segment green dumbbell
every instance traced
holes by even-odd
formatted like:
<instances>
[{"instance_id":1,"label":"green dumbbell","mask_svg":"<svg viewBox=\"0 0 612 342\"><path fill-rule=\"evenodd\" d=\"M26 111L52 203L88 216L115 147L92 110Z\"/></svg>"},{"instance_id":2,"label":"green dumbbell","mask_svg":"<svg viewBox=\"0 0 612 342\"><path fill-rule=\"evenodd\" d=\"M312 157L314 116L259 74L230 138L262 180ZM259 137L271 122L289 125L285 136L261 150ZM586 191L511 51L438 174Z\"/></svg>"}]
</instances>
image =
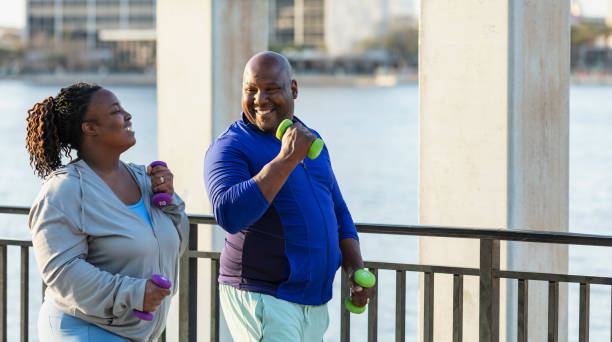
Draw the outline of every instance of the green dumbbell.
<instances>
[{"instance_id":1,"label":"green dumbbell","mask_svg":"<svg viewBox=\"0 0 612 342\"><path fill-rule=\"evenodd\" d=\"M309 149L308 154L309 159L316 159L319 155L323 149L324 143L321 138L316 138L313 142ZM276 134L277 139L281 140L287 128L293 124L292 120L286 119L280 123L277 129Z\"/></svg>"},{"instance_id":2,"label":"green dumbbell","mask_svg":"<svg viewBox=\"0 0 612 342\"><path fill-rule=\"evenodd\" d=\"M370 288L374 286L376 282L376 277L369 271L364 269L360 269L355 272L353 277L355 282L359 285L364 288ZM364 312L367 306L360 307L355 305L351 302L350 297L347 297L345 301L345 306L347 310L351 312L356 314L360 314Z\"/></svg>"}]
</instances>

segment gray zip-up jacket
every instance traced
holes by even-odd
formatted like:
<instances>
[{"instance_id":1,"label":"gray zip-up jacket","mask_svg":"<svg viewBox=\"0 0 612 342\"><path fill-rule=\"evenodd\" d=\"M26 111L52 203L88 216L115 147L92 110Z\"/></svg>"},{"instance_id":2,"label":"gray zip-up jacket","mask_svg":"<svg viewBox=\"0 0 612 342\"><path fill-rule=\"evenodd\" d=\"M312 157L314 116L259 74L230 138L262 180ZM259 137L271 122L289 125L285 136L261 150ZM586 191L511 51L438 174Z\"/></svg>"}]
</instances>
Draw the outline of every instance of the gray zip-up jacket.
<instances>
[{"instance_id":1,"label":"gray zip-up jacket","mask_svg":"<svg viewBox=\"0 0 612 342\"><path fill-rule=\"evenodd\" d=\"M142 321L133 314L133 309L142 310L146 281L155 273L163 275L172 281L171 294L176 294L178 261L187 244L189 224L184 209L184 202L174 193L172 204L160 209L151 204L150 198L153 194L150 179L144 166L124 164L137 182L149 213L153 228L141 217L125 205L104 182L82 159L53 172L45 181L30 211L29 222L35 255L43 280L47 285L44 299L50 301L62 312L79 318L133 341L154 341L163 332L171 296L167 297L156 311L154 321Z\"/></svg>"}]
</instances>

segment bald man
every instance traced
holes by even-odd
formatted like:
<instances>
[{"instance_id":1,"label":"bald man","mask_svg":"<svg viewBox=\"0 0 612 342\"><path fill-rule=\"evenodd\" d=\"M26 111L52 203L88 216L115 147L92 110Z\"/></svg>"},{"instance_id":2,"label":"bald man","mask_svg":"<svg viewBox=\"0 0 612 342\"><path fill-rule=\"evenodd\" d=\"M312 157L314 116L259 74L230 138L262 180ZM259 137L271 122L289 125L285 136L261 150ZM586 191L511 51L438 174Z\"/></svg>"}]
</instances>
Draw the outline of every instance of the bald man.
<instances>
[{"instance_id":1,"label":"bald man","mask_svg":"<svg viewBox=\"0 0 612 342\"><path fill-rule=\"evenodd\" d=\"M363 307L374 292L370 289L363 289L352 282L353 272L363 267L357 232L349 211L343 199L331 167L330 158L326 147L314 161L306 158L310 145L319 135L294 115L294 102L298 94L298 83L292 78L290 65L285 57L273 52L262 52L252 57L247 63L243 74L242 107L243 111L241 119L233 123L208 149L204 165L204 179L215 217L227 233L220 264L220 298L225 318L235 341L322 341L329 319L326 303L331 299L334 276L340 264L349 275L353 304ZM275 136L276 128L286 118L295 123L287 129L281 142Z\"/></svg>"}]
</instances>

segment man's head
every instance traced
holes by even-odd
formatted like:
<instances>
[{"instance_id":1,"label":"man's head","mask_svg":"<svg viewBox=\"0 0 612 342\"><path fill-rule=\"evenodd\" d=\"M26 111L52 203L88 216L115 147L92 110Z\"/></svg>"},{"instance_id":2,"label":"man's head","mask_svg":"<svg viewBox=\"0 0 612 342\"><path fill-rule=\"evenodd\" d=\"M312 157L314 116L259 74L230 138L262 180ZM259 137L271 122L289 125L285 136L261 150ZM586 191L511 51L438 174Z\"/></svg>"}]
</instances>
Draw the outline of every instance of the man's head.
<instances>
[{"instance_id":1,"label":"man's head","mask_svg":"<svg viewBox=\"0 0 612 342\"><path fill-rule=\"evenodd\" d=\"M283 119L293 119L294 101L297 97L298 91L297 82L291 78L291 68L287 59L278 53L267 51L254 55L246 64L243 75L242 107L247 119L261 130L270 134L275 134L277 127Z\"/></svg>"}]
</instances>

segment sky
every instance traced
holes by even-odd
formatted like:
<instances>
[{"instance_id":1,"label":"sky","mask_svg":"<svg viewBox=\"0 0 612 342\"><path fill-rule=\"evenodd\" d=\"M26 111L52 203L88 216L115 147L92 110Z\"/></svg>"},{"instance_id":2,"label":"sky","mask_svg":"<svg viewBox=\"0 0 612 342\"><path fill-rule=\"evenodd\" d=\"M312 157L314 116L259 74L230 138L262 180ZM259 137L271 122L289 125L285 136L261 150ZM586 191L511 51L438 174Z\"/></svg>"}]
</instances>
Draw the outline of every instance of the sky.
<instances>
[{"instance_id":1,"label":"sky","mask_svg":"<svg viewBox=\"0 0 612 342\"><path fill-rule=\"evenodd\" d=\"M25 0L0 0L0 27L12 27L23 28L25 24ZM585 16L594 17L605 17L608 12L608 7L611 0L574 0L581 4ZM401 0L393 0L396 2L401 2Z\"/></svg>"}]
</instances>

